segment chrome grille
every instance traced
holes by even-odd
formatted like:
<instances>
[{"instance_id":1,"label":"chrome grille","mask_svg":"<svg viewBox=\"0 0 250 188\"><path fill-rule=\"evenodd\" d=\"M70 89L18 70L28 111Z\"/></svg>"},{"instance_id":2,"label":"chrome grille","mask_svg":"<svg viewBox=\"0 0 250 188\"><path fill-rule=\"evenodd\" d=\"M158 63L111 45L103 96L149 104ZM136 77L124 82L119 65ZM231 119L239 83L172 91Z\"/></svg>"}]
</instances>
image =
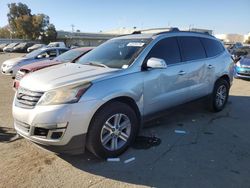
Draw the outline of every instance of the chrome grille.
<instances>
[{"instance_id":1,"label":"chrome grille","mask_svg":"<svg viewBox=\"0 0 250 188\"><path fill-rule=\"evenodd\" d=\"M34 108L34 107L37 103L43 94L43 92L37 92L31 91L21 87L19 87L19 88L16 95L16 105L20 107L27 108Z\"/></svg>"},{"instance_id":2,"label":"chrome grille","mask_svg":"<svg viewBox=\"0 0 250 188\"><path fill-rule=\"evenodd\" d=\"M15 77L15 80L21 80L24 76L26 73L22 71L18 71Z\"/></svg>"}]
</instances>

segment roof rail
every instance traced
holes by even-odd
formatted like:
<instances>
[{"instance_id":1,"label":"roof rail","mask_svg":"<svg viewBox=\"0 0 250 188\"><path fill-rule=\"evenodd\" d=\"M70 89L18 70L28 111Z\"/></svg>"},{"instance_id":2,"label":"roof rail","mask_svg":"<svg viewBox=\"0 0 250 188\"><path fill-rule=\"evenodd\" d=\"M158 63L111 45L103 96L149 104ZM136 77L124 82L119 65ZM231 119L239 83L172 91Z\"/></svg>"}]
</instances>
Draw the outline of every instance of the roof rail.
<instances>
[{"instance_id":1,"label":"roof rail","mask_svg":"<svg viewBox=\"0 0 250 188\"><path fill-rule=\"evenodd\" d=\"M170 28L168 31L158 32L160 33L155 33L154 36L157 35L163 34L171 32L179 32L180 31L179 28L175 27Z\"/></svg>"}]
</instances>

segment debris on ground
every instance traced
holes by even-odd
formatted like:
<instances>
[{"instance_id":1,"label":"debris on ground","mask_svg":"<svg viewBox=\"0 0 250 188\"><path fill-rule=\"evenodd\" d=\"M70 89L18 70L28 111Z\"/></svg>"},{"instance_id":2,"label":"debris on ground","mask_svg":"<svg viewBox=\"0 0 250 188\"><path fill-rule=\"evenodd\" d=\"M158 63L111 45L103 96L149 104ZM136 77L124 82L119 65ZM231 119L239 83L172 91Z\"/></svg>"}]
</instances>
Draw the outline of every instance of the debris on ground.
<instances>
[{"instance_id":1,"label":"debris on ground","mask_svg":"<svg viewBox=\"0 0 250 188\"><path fill-rule=\"evenodd\" d=\"M186 134L188 133L184 130L175 130L174 132L178 134Z\"/></svg>"},{"instance_id":2,"label":"debris on ground","mask_svg":"<svg viewBox=\"0 0 250 188\"><path fill-rule=\"evenodd\" d=\"M152 147L160 145L161 141L161 139L154 136L149 137L145 136L139 136L137 137L136 138L134 144L131 146L135 149L148 149Z\"/></svg>"},{"instance_id":3,"label":"debris on ground","mask_svg":"<svg viewBox=\"0 0 250 188\"><path fill-rule=\"evenodd\" d=\"M126 164L135 160L135 157L132 157L132 158L125 160L124 163Z\"/></svg>"},{"instance_id":4,"label":"debris on ground","mask_svg":"<svg viewBox=\"0 0 250 188\"><path fill-rule=\"evenodd\" d=\"M120 158L107 158L107 161L110 162L119 162L120 160Z\"/></svg>"}]
</instances>

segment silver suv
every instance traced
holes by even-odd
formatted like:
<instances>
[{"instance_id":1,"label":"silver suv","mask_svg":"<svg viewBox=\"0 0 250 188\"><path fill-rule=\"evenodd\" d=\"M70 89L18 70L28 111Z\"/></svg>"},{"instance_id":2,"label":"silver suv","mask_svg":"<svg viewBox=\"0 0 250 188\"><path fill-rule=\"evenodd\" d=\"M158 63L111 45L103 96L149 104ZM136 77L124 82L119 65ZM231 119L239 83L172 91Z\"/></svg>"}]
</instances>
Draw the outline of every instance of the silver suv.
<instances>
[{"instance_id":1,"label":"silver suv","mask_svg":"<svg viewBox=\"0 0 250 188\"><path fill-rule=\"evenodd\" d=\"M23 78L20 83L20 87L16 93L13 106L14 125L17 133L43 147L56 152L78 153L84 151L85 147L95 155L102 158L118 156L126 150L134 140L146 117L162 110L203 97L208 96L212 111L221 111L227 102L229 90L233 79L233 62L228 52L217 39L210 35L206 34L173 30L173 31L154 34L135 34L112 39L106 42L81 58L76 64L62 64L40 70Z\"/></svg>"}]
</instances>

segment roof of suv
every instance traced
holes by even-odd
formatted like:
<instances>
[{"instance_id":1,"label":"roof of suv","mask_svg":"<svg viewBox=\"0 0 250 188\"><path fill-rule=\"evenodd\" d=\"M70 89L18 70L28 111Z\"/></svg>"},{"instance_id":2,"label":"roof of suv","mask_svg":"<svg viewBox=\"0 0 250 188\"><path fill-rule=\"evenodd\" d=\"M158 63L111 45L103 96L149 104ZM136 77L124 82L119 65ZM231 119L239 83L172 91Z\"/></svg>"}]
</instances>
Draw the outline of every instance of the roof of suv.
<instances>
[{"instance_id":1,"label":"roof of suv","mask_svg":"<svg viewBox=\"0 0 250 188\"><path fill-rule=\"evenodd\" d=\"M157 37L158 36L173 34L175 34L179 36L195 36L206 37L215 38L214 36L207 33L200 32L188 31L180 31L175 29L174 31L167 31L156 33L147 33L137 34L138 33L140 32L136 32L136 34L135 34L131 34L119 37L117 38L124 39L153 39Z\"/></svg>"}]
</instances>

